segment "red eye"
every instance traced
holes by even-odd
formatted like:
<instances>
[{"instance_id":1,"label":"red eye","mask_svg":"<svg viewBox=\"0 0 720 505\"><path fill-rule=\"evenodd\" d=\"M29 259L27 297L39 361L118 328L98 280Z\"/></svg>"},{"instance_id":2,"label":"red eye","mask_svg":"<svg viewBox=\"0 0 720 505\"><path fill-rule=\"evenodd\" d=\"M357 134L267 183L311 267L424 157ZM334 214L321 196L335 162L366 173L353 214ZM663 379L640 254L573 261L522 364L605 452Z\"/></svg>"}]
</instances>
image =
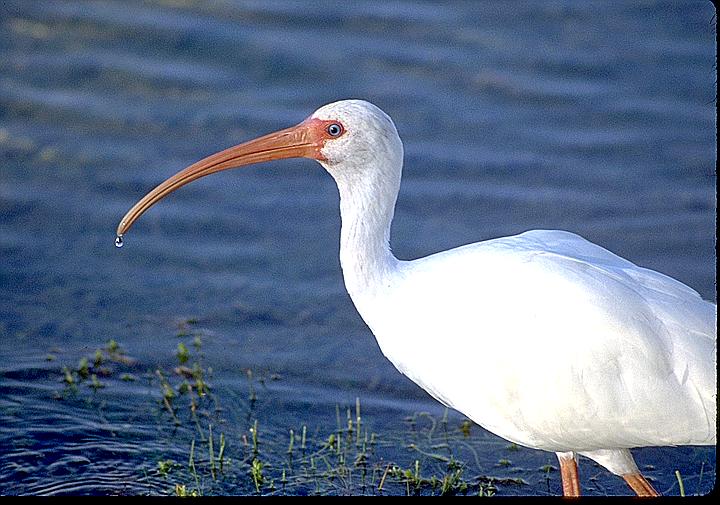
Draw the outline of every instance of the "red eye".
<instances>
[{"instance_id":1,"label":"red eye","mask_svg":"<svg viewBox=\"0 0 720 505\"><path fill-rule=\"evenodd\" d=\"M337 137L341 135L343 132L343 126L337 123L332 123L327 126L326 130L329 135L333 137Z\"/></svg>"}]
</instances>

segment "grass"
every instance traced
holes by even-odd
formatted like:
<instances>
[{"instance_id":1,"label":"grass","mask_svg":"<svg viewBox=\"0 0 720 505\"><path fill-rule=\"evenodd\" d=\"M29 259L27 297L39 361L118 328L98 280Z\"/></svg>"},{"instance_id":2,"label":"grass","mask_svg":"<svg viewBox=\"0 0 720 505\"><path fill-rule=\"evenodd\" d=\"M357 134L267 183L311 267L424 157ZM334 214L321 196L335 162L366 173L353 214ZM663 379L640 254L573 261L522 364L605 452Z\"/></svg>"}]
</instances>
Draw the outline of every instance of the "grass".
<instances>
[{"instance_id":1,"label":"grass","mask_svg":"<svg viewBox=\"0 0 720 505\"><path fill-rule=\"evenodd\" d=\"M468 475L467 466L456 458L450 446L444 443L448 435L455 437L463 436L461 427L453 428L452 434L432 430L441 426L440 421L419 429L416 423L406 435L414 439L419 432L426 444L419 445L414 441L405 441L404 446L414 457L410 466L383 459L381 448L398 441L383 441L379 435L368 430L359 415L361 404L359 398L355 404L355 413L348 407L343 420L340 405L336 407L336 426L320 428L311 437L305 424L299 430L288 428L289 439L285 445L273 441L265 442L261 424L258 419L253 420L246 436L229 442L224 432L220 436L220 449L216 452L212 425L208 425L206 441L207 457L199 458L197 440L192 440L187 471L176 472L173 488L178 492L206 495L223 489L223 482L245 478L251 486L250 493L261 495L399 495L446 495L469 494L488 496L497 494L497 484L519 486L527 485L522 479L498 479L490 477ZM433 447L442 447L448 455L430 452Z\"/></svg>"},{"instance_id":2,"label":"grass","mask_svg":"<svg viewBox=\"0 0 720 505\"><path fill-rule=\"evenodd\" d=\"M680 472L676 469L675 474L679 485L680 495L681 497L685 497L685 492L683 480L682 480Z\"/></svg>"},{"instance_id":3,"label":"grass","mask_svg":"<svg viewBox=\"0 0 720 505\"><path fill-rule=\"evenodd\" d=\"M407 440L389 440L372 431L362 413L362 406L359 397L352 407L336 405L333 425L319 426L311 432L306 423L283 430L285 440L266 440L262 420L254 417L246 430L229 434L216 428L225 424L217 414L223 410L208 380L212 370L203 363L201 339L188 324L179 337L192 340L174 345L175 365L140 373L154 388L160 422L182 429L191 436L187 449L187 464L178 463L173 457L159 455L149 466L148 474L166 483L166 493L178 496L197 496L225 493L228 488L240 494L277 495L316 494L344 495L351 494L373 495L394 494L418 495L437 494L445 495L462 494L492 495L496 493L495 479L468 475L467 467L456 458L447 444L449 433L446 418L438 421L425 413L406 419ZM104 388L112 387L113 379L123 382L138 382L137 360L129 356L116 340L111 340L88 355L79 359L75 367L63 366L60 373L65 388L64 397L90 391L96 396ZM410 464L386 460L382 449L400 444L411 455ZM259 393L256 376L249 369L246 373L249 390L248 405L252 412ZM469 437L471 427L469 420L452 429L454 437ZM437 453L438 446L443 448L444 454ZM175 442L181 443L179 434Z\"/></svg>"},{"instance_id":4,"label":"grass","mask_svg":"<svg viewBox=\"0 0 720 505\"><path fill-rule=\"evenodd\" d=\"M352 405L338 405L326 415L327 422L311 427L305 422L283 427L257 407L264 393L264 375L245 370L248 391L245 404L234 403L227 408L234 412L244 410L247 419L229 423L221 401L221 392L214 390L212 368L205 363L202 339L195 320L184 324L178 336L182 341L168 344L167 354L176 362L146 370L113 339L77 361L75 366L60 366L59 377L64 391L55 398L79 397L85 395L100 398L119 384L150 385L152 400L149 404L159 431L170 434L168 451L137 456L153 458L139 462L149 481L160 482L165 494L180 496L198 496L223 494L292 495L462 495L493 496L513 487L516 492L531 494L550 492L550 480L558 481L557 468L549 463L536 469L542 489L533 490L523 478L512 476L520 449L516 444L500 446L495 465L491 462L483 467L471 441L477 427L468 420L450 423L447 412L440 418L421 412L402 420L402 429L380 433L373 430L373 419L366 416L359 397ZM678 471L677 476L681 494L686 492Z\"/></svg>"}]
</instances>

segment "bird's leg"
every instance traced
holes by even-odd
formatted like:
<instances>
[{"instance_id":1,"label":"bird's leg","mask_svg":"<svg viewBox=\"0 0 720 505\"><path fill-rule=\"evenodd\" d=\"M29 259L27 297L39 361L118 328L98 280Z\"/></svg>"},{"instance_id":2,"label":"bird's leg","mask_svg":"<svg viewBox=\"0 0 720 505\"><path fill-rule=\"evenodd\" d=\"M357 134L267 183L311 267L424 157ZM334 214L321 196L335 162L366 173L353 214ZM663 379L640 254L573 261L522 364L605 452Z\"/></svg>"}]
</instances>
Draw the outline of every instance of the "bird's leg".
<instances>
[{"instance_id":1,"label":"bird's leg","mask_svg":"<svg viewBox=\"0 0 720 505\"><path fill-rule=\"evenodd\" d=\"M647 497L660 496L660 495L647 480L643 477L641 473L637 472L638 473L631 473L623 475L622 477L638 496Z\"/></svg>"},{"instance_id":2,"label":"bird's leg","mask_svg":"<svg viewBox=\"0 0 720 505\"><path fill-rule=\"evenodd\" d=\"M580 490L580 486L577 462L574 452L558 452L557 455L560 465L563 494L566 497L579 497L581 493Z\"/></svg>"}]
</instances>

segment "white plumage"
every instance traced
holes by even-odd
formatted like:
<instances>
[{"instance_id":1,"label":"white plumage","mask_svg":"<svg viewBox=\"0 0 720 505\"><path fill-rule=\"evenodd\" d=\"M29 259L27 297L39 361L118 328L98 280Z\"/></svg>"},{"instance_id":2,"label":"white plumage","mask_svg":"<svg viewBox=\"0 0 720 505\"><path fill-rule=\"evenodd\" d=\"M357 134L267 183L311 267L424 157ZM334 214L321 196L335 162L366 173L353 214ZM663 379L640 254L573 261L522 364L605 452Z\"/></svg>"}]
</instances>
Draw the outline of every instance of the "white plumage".
<instances>
[{"instance_id":1,"label":"white plumage","mask_svg":"<svg viewBox=\"0 0 720 505\"><path fill-rule=\"evenodd\" d=\"M384 354L403 372L442 402L460 411L490 431L519 444L556 452L578 451L593 459L593 451L654 445L715 444L714 306L676 281L627 262L571 233L555 231L532 231L519 235L470 245L412 262L399 262L386 279L386 286L357 307L372 329ZM618 475L637 470L624 464L624 454L614 463L605 452L603 464Z\"/></svg>"},{"instance_id":2,"label":"white plumage","mask_svg":"<svg viewBox=\"0 0 720 505\"><path fill-rule=\"evenodd\" d=\"M459 411L493 433L521 445L556 452L560 460L565 494L579 494L575 453L589 457L625 479L639 495L656 492L640 474L628 449L635 447L716 444L716 306L685 285L665 275L638 266L574 234L565 231L537 230L472 244L411 261L396 260L389 247L390 227L400 184L403 154L402 144L390 118L374 105L356 99L327 104L298 126L241 145L198 162L151 192L126 215L117 231L121 236L143 211L177 187L212 172L259 161L296 156L316 158L338 183L342 221L340 256L346 288L385 356L402 372L441 402Z\"/></svg>"}]
</instances>

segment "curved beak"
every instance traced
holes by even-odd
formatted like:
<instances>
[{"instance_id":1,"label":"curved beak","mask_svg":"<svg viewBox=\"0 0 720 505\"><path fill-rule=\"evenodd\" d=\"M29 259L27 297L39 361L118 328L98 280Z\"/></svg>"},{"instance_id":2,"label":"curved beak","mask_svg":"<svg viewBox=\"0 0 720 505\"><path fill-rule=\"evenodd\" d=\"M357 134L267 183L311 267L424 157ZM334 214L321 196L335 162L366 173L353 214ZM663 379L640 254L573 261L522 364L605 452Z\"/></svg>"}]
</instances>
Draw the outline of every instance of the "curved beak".
<instances>
[{"instance_id":1,"label":"curved beak","mask_svg":"<svg viewBox=\"0 0 720 505\"><path fill-rule=\"evenodd\" d=\"M205 158L191 165L164 181L143 197L127 212L118 225L116 245L122 245L122 237L139 217L153 205L175 190L195 180L219 171L272 160L301 157L324 160L321 150L325 140L321 133L320 120L309 118L296 126L272 133L227 149Z\"/></svg>"}]
</instances>

